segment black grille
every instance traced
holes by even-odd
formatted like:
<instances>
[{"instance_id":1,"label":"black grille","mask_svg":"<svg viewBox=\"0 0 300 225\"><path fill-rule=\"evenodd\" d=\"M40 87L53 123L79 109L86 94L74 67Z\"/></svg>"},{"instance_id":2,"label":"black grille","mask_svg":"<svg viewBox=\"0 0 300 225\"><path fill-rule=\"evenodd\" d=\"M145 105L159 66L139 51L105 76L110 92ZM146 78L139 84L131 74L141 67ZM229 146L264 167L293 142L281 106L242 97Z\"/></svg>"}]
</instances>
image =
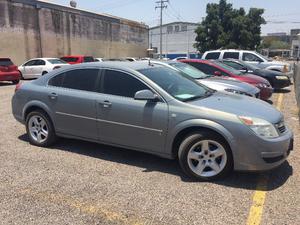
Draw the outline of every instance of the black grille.
<instances>
[{"instance_id":1,"label":"black grille","mask_svg":"<svg viewBox=\"0 0 300 225\"><path fill-rule=\"evenodd\" d=\"M286 127L284 123L285 122L280 122L274 125L276 126L276 127L280 134L281 132L281 134L284 133L286 131Z\"/></svg>"}]
</instances>

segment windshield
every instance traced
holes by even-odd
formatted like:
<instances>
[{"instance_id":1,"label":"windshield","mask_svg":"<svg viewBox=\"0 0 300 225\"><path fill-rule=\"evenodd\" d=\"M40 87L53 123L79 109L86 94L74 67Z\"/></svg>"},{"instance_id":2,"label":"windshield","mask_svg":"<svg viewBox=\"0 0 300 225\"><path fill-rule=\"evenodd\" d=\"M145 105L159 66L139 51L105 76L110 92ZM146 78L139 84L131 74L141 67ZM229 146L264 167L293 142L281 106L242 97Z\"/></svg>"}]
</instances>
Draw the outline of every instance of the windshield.
<instances>
[{"instance_id":1,"label":"windshield","mask_svg":"<svg viewBox=\"0 0 300 225\"><path fill-rule=\"evenodd\" d=\"M67 64L67 63L59 59L50 59L46 61L50 62L48 63L55 64Z\"/></svg>"},{"instance_id":2,"label":"windshield","mask_svg":"<svg viewBox=\"0 0 300 225\"><path fill-rule=\"evenodd\" d=\"M256 66L249 63L243 62L239 62L242 64L249 70L255 71L256 70L260 68Z\"/></svg>"},{"instance_id":3,"label":"windshield","mask_svg":"<svg viewBox=\"0 0 300 225\"><path fill-rule=\"evenodd\" d=\"M156 68L144 69L138 71L154 82L176 99L184 102L206 97L210 96L214 91L209 88L199 84L193 80L186 77L186 75L180 72L170 68L164 67L154 67Z\"/></svg>"},{"instance_id":4,"label":"windshield","mask_svg":"<svg viewBox=\"0 0 300 225\"><path fill-rule=\"evenodd\" d=\"M169 65L173 66L174 67L180 71L186 74L190 77L194 79L203 79L211 76L209 75L208 75L199 70L194 67L184 63L170 63Z\"/></svg>"},{"instance_id":5,"label":"windshield","mask_svg":"<svg viewBox=\"0 0 300 225\"><path fill-rule=\"evenodd\" d=\"M272 61L273 60L269 58L265 56L264 56L257 52L254 53L256 54L262 58L268 61Z\"/></svg>"},{"instance_id":6,"label":"windshield","mask_svg":"<svg viewBox=\"0 0 300 225\"><path fill-rule=\"evenodd\" d=\"M227 65L220 62L214 61L215 64L232 73L233 74L238 75L242 75L244 74L239 71Z\"/></svg>"}]
</instances>

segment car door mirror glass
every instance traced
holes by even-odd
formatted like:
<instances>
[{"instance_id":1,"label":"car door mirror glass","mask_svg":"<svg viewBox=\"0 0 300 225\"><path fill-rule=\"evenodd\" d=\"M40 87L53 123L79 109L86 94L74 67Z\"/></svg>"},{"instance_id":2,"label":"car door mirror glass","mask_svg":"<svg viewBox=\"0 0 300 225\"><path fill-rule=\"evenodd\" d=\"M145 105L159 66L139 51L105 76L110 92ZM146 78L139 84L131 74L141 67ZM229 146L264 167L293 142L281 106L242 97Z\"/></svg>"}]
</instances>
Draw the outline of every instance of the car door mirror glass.
<instances>
[{"instance_id":1,"label":"car door mirror glass","mask_svg":"<svg viewBox=\"0 0 300 225\"><path fill-rule=\"evenodd\" d=\"M148 90L143 90L136 92L134 98L136 100L140 100L155 101L159 101L159 97L158 95L153 93L152 91Z\"/></svg>"}]
</instances>

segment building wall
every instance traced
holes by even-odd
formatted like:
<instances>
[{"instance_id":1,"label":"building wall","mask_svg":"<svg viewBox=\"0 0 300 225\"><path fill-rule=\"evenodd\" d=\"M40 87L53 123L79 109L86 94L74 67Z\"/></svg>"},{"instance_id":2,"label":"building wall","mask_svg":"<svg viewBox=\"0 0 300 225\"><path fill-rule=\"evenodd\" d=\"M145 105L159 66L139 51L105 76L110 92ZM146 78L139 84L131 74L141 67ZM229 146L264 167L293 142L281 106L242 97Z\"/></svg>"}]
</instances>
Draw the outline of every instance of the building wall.
<instances>
[{"instance_id":1,"label":"building wall","mask_svg":"<svg viewBox=\"0 0 300 225\"><path fill-rule=\"evenodd\" d=\"M174 23L164 25L162 30L163 36L162 34L163 40L162 51L164 55L169 54L167 55L190 54L198 52L193 46L195 42L196 35L195 30L198 25L191 23L180 22ZM157 48L157 52L160 53L160 27L150 28L149 35L149 39L150 47Z\"/></svg>"},{"instance_id":2,"label":"building wall","mask_svg":"<svg viewBox=\"0 0 300 225\"><path fill-rule=\"evenodd\" d=\"M75 54L82 54L91 55L95 57L102 57L109 58L129 56L136 57L143 57L147 55L148 41L148 27L139 23L118 18L101 15L40 1L30 0L0 0L0 57L10 57L16 64L20 64L26 60L36 57L60 57L64 55Z\"/></svg>"}]
</instances>

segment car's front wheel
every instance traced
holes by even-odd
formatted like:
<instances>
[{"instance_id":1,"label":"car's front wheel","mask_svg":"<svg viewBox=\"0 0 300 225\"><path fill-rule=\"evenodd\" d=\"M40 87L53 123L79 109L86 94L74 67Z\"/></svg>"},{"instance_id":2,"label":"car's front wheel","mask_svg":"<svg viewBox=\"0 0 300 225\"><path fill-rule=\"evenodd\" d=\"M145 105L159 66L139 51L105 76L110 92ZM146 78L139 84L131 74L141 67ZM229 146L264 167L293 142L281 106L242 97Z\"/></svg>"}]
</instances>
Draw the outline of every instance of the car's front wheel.
<instances>
[{"instance_id":1,"label":"car's front wheel","mask_svg":"<svg viewBox=\"0 0 300 225\"><path fill-rule=\"evenodd\" d=\"M178 156L181 167L186 174L191 177L195 178L199 180L205 180L207 181L222 177L228 174L232 170L233 162L231 151L227 143L223 139L223 138L217 135L213 132L207 131L202 131L204 132L199 132L188 135L182 142L179 148Z\"/></svg>"},{"instance_id":2,"label":"car's front wheel","mask_svg":"<svg viewBox=\"0 0 300 225\"><path fill-rule=\"evenodd\" d=\"M47 114L42 111L38 110L29 113L26 120L26 128L30 143L37 146L43 147L47 147L53 144L56 140L56 136L54 128L52 123L50 119Z\"/></svg>"},{"instance_id":3,"label":"car's front wheel","mask_svg":"<svg viewBox=\"0 0 300 225\"><path fill-rule=\"evenodd\" d=\"M13 84L17 84L21 81L19 80L13 80L12 82Z\"/></svg>"}]
</instances>

